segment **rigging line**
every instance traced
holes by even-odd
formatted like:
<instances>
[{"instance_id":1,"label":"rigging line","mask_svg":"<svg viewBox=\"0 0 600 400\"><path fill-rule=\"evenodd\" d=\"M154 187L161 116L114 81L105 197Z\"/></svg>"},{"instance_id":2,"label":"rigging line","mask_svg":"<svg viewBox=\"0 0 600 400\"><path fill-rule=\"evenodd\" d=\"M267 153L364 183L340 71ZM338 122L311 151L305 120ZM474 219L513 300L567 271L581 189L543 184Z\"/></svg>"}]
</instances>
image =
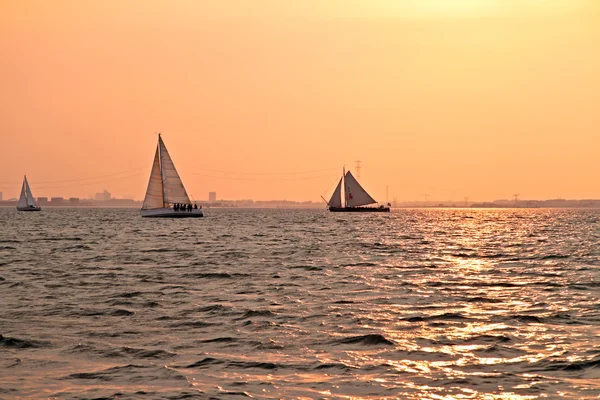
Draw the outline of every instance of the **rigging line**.
<instances>
[{"instance_id":1,"label":"rigging line","mask_svg":"<svg viewBox=\"0 0 600 400\"><path fill-rule=\"evenodd\" d=\"M118 172L107 174L91 177L65 180L53 181L47 181L35 182L36 186L39 184L47 184L60 183L75 182L96 179L101 178L118 175L148 168L146 167L139 167L135 168ZM22 182L0 182L0 186L1 184L12 185L19 184Z\"/></svg>"},{"instance_id":2,"label":"rigging line","mask_svg":"<svg viewBox=\"0 0 600 400\"><path fill-rule=\"evenodd\" d=\"M290 181L303 180L316 179L325 177L330 175L323 175L307 177L297 177L293 178L285 177L275 177L263 179L257 178L237 177L226 177L228 176L223 177L208 175L192 172L187 172L190 174L204 177L209 178L230 180L247 181L261 181L265 182L278 181Z\"/></svg>"},{"instance_id":3,"label":"rigging line","mask_svg":"<svg viewBox=\"0 0 600 400\"><path fill-rule=\"evenodd\" d=\"M309 174L321 172L331 171L337 168L331 168L314 170L294 172L272 172L274 173L266 172L254 172L232 171L227 171L210 169L200 168L188 168L191 169L195 169L199 171L212 172L227 174L232 175L296 175Z\"/></svg>"},{"instance_id":4,"label":"rigging line","mask_svg":"<svg viewBox=\"0 0 600 400\"><path fill-rule=\"evenodd\" d=\"M327 190L322 193L321 197L327 193L330 192L330 191L332 187L336 187L337 185L340 181L338 180L336 180L333 185L330 186Z\"/></svg>"},{"instance_id":5,"label":"rigging line","mask_svg":"<svg viewBox=\"0 0 600 400\"><path fill-rule=\"evenodd\" d=\"M139 173L135 174L123 177L113 178L114 179L100 181L83 183L79 184L71 185L47 186L42 185L38 187L37 185L36 187L36 191L39 187L39 189L46 189L65 188L78 187L95 185L105 183L110 183L110 182L122 180L143 175L143 173Z\"/></svg>"}]
</instances>

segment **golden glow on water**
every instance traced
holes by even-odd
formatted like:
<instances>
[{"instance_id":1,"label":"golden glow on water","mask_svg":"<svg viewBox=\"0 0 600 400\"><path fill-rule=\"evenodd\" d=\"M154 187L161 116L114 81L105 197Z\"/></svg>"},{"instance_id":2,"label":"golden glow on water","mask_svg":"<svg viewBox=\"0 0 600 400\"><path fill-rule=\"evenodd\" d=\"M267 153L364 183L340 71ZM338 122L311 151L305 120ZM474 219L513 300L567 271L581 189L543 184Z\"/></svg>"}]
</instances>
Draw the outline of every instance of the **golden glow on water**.
<instances>
[{"instance_id":1,"label":"golden glow on water","mask_svg":"<svg viewBox=\"0 0 600 400\"><path fill-rule=\"evenodd\" d=\"M22 308L23 298L5 300L7 310L20 317L10 320L17 337L46 338L50 344L24 349L7 347L0 366L19 373L2 380L4 386L17 388L25 399L43 384L46 395L71 392L96 397L143 391L167 398L194 394L207 397L374 399L530 399L561 396L575 400L598 398L598 344L596 273L597 229L564 236L556 220L574 218L600 221L600 215L542 211L407 210L377 219L354 220L308 212L297 219L325 219L318 227L325 233L306 236L294 251L302 255L294 258L283 243L298 232L293 229L284 235L277 229L263 227L284 225L287 214L261 210L258 215L271 222L254 227L251 232L233 232L215 217L213 230L235 237L235 245L216 238L210 246L196 243L171 252L179 244L166 233L158 244L147 245L136 255L134 267L125 260L120 266L103 265L113 276L91 264L85 251L73 252L71 242L61 247L52 240L46 252L68 248L69 270L62 264L44 271L49 276L57 275L49 289L38 278L39 270L27 271L22 264L3 270L0 290L30 274L19 290L36 301L30 316ZM59 333L54 322L44 318L46 312L61 314L46 304L54 296L67 299ZM215 257L229 267L214 271L208 259ZM254 261L252 256L230 259L232 253L267 254ZM115 308L135 310L134 315L111 315ZM246 239L260 231L265 242L257 244ZM20 258L42 246L22 246ZM206 226L191 231L194 237L206 237ZM362 229L338 231L359 222ZM81 283L70 287L59 286L64 280ZM102 244L111 233L93 240ZM96 295L88 286L105 290ZM323 240L334 243L324 250ZM570 255L583 248L574 261ZM115 287L115 281L123 279L123 286ZM157 263L145 264L151 255ZM70 270L77 264L84 272ZM238 243L251 243L240 249Z\"/></svg>"}]
</instances>

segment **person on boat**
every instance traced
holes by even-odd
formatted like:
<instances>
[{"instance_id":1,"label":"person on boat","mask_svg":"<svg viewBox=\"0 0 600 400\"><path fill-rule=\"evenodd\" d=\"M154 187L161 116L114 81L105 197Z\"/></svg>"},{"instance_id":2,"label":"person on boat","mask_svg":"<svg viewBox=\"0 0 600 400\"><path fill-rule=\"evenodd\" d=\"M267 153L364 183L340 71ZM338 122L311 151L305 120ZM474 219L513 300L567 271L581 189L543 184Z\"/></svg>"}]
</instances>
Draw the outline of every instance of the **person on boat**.
<instances>
[{"instance_id":1,"label":"person on boat","mask_svg":"<svg viewBox=\"0 0 600 400\"><path fill-rule=\"evenodd\" d=\"M195 202L194 207L194 209L197 210L198 208L197 204Z\"/></svg>"},{"instance_id":2,"label":"person on boat","mask_svg":"<svg viewBox=\"0 0 600 400\"><path fill-rule=\"evenodd\" d=\"M174 211L178 211L178 204L176 203L175 202L173 206L174 210Z\"/></svg>"},{"instance_id":3,"label":"person on boat","mask_svg":"<svg viewBox=\"0 0 600 400\"><path fill-rule=\"evenodd\" d=\"M188 204L188 212L192 212L192 204L190 204L192 203Z\"/></svg>"}]
</instances>

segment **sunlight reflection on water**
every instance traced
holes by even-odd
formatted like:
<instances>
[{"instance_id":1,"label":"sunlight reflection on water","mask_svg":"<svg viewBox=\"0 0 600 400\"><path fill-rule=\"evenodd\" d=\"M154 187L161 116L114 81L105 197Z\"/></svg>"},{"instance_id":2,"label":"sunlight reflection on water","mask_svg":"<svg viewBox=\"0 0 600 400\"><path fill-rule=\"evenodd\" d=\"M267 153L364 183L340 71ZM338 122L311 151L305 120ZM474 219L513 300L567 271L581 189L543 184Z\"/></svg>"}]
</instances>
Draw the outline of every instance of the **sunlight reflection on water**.
<instances>
[{"instance_id":1,"label":"sunlight reflection on water","mask_svg":"<svg viewBox=\"0 0 600 400\"><path fill-rule=\"evenodd\" d=\"M387 215L332 215L322 210L207 210L203 221L146 221L131 210L46 210L38 216L24 216L10 210L0 210L0 289L4 303L0 346L6 355L0 362L0 398L59 398L103 397L191 398L224 397L287 398L528 399L561 397L587 400L600 396L600 317L600 248L597 210L399 210Z\"/></svg>"}]
</instances>

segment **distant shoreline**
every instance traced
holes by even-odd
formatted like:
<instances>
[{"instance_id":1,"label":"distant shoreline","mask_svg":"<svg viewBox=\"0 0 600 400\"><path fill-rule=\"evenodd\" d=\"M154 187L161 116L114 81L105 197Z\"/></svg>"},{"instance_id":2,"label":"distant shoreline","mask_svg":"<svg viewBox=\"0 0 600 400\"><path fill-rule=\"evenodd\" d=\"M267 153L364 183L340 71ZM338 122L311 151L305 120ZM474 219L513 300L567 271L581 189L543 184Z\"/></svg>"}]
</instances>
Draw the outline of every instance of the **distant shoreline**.
<instances>
[{"instance_id":1,"label":"distant shoreline","mask_svg":"<svg viewBox=\"0 0 600 400\"><path fill-rule=\"evenodd\" d=\"M535 209L545 210L552 209L600 209L600 205L586 206L519 206L515 207L507 206L460 206L441 205L437 206L404 206L392 207L393 210L428 209L442 209L471 210L494 209L504 209L509 210L528 209L526 210ZM203 209L235 209L239 210L254 209L303 210L320 210L327 211L326 207L294 206L216 206L214 207L203 205ZM142 207L122 206L109 206L105 205L95 206L90 205L80 206L52 206L48 205L41 208L44 209L127 209L138 210ZM0 209L16 209L16 205L0 205Z\"/></svg>"}]
</instances>

